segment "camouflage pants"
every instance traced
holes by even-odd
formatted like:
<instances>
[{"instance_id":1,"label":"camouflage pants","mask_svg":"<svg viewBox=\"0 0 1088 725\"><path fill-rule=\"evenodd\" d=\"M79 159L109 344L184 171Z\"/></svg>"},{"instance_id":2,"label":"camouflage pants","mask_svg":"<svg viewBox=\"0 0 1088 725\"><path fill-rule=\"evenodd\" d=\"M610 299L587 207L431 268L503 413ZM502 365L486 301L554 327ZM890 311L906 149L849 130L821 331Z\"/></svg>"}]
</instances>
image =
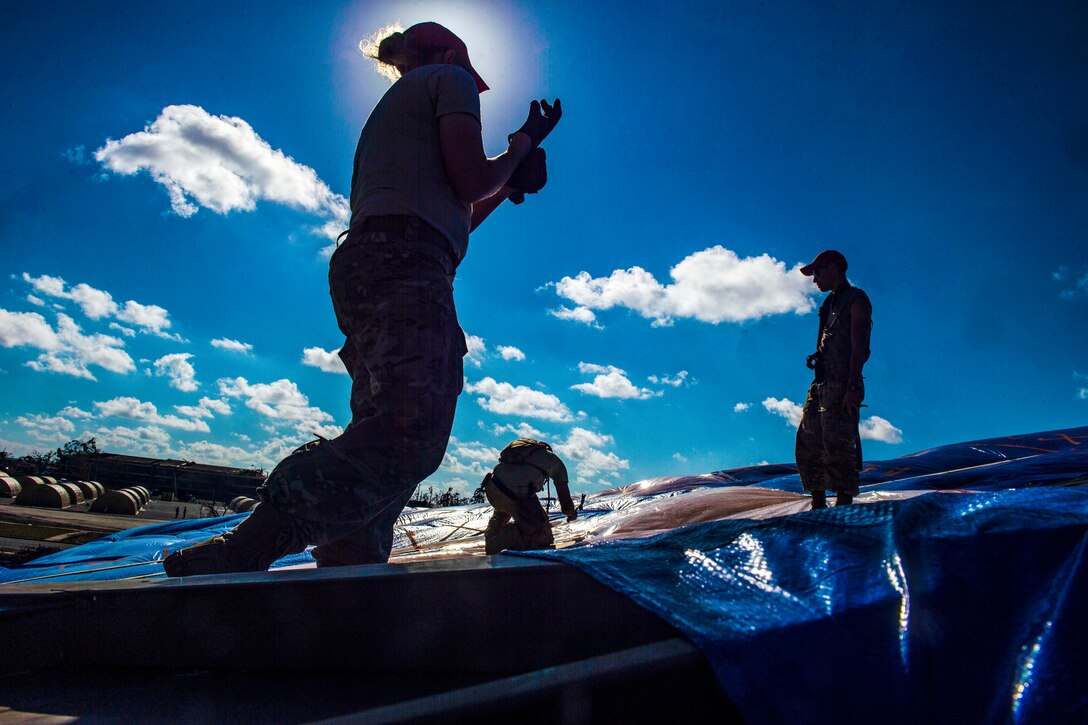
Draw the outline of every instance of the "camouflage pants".
<instances>
[{"instance_id":1,"label":"camouflage pants","mask_svg":"<svg viewBox=\"0 0 1088 725\"><path fill-rule=\"evenodd\" d=\"M432 243L379 232L353 234L334 254L330 263L330 289L337 322L346 339L340 355L352 379L351 422L338 438L307 445L278 464L259 491L263 500L296 522L298 539L323 546L314 555L327 554L330 564L367 563L387 560L392 543L394 522L419 482L435 471L444 456L463 379L462 357L466 351L464 336L457 322L452 295L453 263Z\"/></svg>"},{"instance_id":2,"label":"camouflage pants","mask_svg":"<svg viewBox=\"0 0 1088 725\"><path fill-rule=\"evenodd\" d=\"M485 535L485 553L496 554L504 549L515 550L526 550L554 548L554 539L547 514L536 495L531 494L513 499L499 491L493 484L489 483L485 486L485 495L495 510L488 523Z\"/></svg>"},{"instance_id":3,"label":"camouflage pants","mask_svg":"<svg viewBox=\"0 0 1088 725\"><path fill-rule=\"evenodd\" d=\"M861 456L857 415L843 410L841 406L846 389L845 383L831 381L820 384L814 382L809 390L796 438L795 456L804 491L828 491L857 495Z\"/></svg>"}]
</instances>

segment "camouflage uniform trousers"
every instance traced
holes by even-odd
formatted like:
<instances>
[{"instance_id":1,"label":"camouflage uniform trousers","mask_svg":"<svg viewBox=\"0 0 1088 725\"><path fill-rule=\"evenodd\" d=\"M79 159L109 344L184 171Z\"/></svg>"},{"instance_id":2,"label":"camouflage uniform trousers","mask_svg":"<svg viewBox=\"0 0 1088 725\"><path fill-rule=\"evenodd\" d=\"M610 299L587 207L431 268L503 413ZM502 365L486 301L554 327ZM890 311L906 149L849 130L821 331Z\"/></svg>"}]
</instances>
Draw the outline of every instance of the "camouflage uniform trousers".
<instances>
[{"instance_id":1,"label":"camouflage uniform trousers","mask_svg":"<svg viewBox=\"0 0 1088 725\"><path fill-rule=\"evenodd\" d=\"M330 263L330 289L337 322L346 339L340 355L352 379L351 422L338 438L308 444L279 463L259 490L262 501L288 516L294 525L288 550L298 550L300 543L320 544L314 555L321 564L355 564L387 561L391 549L394 523L419 482L435 471L444 457L463 380L464 336L457 321L452 294L453 261L433 243L381 232L355 233L334 253Z\"/></svg>"},{"instance_id":2,"label":"camouflage uniform trousers","mask_svg":"<svg viewBox=\"0 0 1088 725\"><path fill-rule=\"evenodd\" d=\"M512 550L528 550L554 548L554 539L548 516L536 495L532 493L513 499L500 491L489 481L485 487L485 496L494 509L485 532L485 554L496 554L505 549Z\"/></svg>"},{"instance_id":3,"label":"camouflage uniform trousers","mask_svg":"<svg viewBox=\"0 0 1088 725\"><path fill-rule=\"evenodd\" d=\"M831 381L810 385L796 437L795 456L804 491L828 491L853 495L858 494L861 453L857 415L843 410L841 406L847 387L845 382Z\"/></svg>"}]
</instances>

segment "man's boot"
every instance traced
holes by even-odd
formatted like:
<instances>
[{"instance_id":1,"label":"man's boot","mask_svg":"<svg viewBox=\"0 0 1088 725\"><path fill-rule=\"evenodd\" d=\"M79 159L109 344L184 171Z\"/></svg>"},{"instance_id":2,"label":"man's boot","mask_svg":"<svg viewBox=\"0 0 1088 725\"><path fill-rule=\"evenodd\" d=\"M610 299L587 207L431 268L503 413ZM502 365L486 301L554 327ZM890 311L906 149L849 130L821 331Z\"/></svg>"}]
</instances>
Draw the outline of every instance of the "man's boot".
<instances>
[{"instance_id":1,"label":"man's boot","mask_svg":"<svg viewBox=\"0 0 1088 725\"><path fill-rule=\"evenodd\" d=\"M268 504L260 504L254 508L250 516L228 533L197 545L175 552L164 559L163 567L169 577L256 571L265 571L275 561L288 553L298 553L304 550L306 545L300 538L291 519Z\"/></svg>"}]
</instances>

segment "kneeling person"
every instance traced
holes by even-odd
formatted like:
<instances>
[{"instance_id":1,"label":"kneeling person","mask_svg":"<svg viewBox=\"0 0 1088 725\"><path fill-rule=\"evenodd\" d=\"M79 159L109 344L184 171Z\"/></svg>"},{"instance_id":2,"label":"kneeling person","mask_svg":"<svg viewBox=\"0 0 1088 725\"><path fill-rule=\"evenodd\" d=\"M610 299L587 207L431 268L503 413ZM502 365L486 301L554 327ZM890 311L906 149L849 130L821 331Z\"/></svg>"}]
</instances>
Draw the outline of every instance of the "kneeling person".
<instances>
[{"instance_id":1,"label":"kneeling person","mask_svg":"<svg viewBox=\"0 0 1088 725\"><path fill-rule=\"evenodd\" d=\"M499 462L492 472L486 475L482 484L487 499L494 508L485 536L485 549L487 554L496 554L504 549L519 550L554 548L554 541L548 516L535 494L543 490L548 479L554 481L562 511L571 522L577 518L577 511L570 495L566 467L548 444L528 438L521 438L508 445L501 453Z\"/></svg>"}]
</instances>

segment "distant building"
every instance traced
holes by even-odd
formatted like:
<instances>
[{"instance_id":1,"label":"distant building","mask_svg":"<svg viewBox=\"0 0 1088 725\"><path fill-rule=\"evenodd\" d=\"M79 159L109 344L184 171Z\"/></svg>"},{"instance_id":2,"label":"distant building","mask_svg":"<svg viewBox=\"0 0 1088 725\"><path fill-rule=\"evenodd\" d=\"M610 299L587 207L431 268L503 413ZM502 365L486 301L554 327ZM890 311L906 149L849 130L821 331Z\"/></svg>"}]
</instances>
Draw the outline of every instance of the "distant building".
<instances>
[{"instance_id":1,"label":"distant building","mask_svg":"<svg viewBox=\"0 0 1088 725\"><path fill-rule=\"evenodd\" d=\"M263 470L216 466L174 459L159 459L107 453L81 453L77 454L61 454L55 469L65 479L99 481L109 490L142 486L167 498L193 498L226 502L238 496L254 496L254 490L265 481Z\"/></svg>"}]
</instances>

